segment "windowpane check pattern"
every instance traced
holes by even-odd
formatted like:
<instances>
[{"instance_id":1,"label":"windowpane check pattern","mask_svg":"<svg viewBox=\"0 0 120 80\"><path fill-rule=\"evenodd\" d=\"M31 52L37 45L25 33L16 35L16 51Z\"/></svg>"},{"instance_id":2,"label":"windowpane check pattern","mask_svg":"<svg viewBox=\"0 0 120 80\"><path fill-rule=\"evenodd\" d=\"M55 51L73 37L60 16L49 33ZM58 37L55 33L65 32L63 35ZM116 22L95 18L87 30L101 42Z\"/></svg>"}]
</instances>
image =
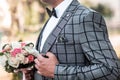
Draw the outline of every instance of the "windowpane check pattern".
<instances>
[{"instance_id":1,"label":"windowpane check pattern","mask_svg":"<svg viewBox=\"0 0 120 80\"><path fill-rule=\"evenodd\" d=\"M120 63L116 54L110 42L108 34L106 25L104 19L101 15L100 13L94 11L83 6L76 1L78 0L73 0L73 1L64 14L60 20L58 24L51 34L49 36L43 48L42 52L46 53L44 52L50 51L54 53L59 61L59 64L57 65L56 66L54 79L43 77L40 79L35 79L38 80L120 80L119 75L120 77ZM36 47L39 48L40 44ZM38 43L40 40L41 39L38 39ZM41 76L39 75L38 75L39 77Z\"/></svg>"}]
</instances>

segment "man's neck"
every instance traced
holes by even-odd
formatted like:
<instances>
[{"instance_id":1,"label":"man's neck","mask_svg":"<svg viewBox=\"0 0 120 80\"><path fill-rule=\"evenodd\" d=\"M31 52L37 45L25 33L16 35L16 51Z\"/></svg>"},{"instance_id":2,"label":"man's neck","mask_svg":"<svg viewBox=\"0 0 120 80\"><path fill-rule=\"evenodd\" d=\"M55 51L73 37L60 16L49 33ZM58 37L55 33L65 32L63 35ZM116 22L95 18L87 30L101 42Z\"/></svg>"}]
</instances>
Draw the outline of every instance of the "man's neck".
<instances>
[{"instance_id":1,"label":"man's neck","mask_svg":"<svg viewBox=\"0 0 120 80\"><path fill-rule=\"evenodd\" d=\"M60 4L60 3L64 1L65 0L57 0L52 4L50 5L54 8Z\"/></svg>"}]
</instances>

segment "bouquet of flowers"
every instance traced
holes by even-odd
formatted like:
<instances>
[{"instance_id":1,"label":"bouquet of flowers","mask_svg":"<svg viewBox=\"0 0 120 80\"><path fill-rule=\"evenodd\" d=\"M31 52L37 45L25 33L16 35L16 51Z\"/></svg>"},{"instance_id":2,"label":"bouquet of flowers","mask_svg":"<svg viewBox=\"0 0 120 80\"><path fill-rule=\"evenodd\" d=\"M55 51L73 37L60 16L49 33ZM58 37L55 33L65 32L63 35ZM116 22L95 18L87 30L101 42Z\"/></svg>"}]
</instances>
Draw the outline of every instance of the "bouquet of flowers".
<instances>
[{"instance_id":1,"label":"bouquet of flowers","mask_svg":"<svg viewBox=\"0 0 120 80\"><path fill-rule=\"evenodd\" d=\"M0 65L2 65L5 69L7 72L13 72L13 74L15 70L23 68L27 68L32 67L30 68L34 67L34 62L35 56L36 58L39 54L39 52L34 48L34 44L32 43L17 42L14 42L10 44L5 44L2 49L2 51L0 51Z\"/></svg>"}]
</instances>

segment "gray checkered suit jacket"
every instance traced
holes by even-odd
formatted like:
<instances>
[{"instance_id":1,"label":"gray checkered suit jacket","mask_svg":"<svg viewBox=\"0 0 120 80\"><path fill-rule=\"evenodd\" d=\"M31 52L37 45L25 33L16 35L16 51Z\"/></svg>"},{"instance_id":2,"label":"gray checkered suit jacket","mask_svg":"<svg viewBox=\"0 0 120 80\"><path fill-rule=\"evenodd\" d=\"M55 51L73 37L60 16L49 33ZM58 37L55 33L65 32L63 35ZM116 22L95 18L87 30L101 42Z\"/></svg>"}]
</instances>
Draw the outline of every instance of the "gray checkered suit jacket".
<instances>
[{"instance_id":1,"label":"gray checkered suit jacket","mask_svg":"<svg viewBox=\"0 0 120 80\"><path fill-rule=\"evenodd\" d=\"M55 74L55 78L53 79L48 78L44 77L41 77L39 74L35 73L35 80L120 80L118 77L120 74L120 64L117 57L115 52L109 40L106 26L105 22L103 18L99 13L85 7L80 4L77 0L73 0L73 1L64 13L59 22L53 31L49 36L44 44L42 52L45 53L48 51L50 51L54 53L59 61L60 64L56 65ZM38 39L36 47L38 51L40 48L40 44L42 36L42 30Z\"/></svg>"}]
</instances>

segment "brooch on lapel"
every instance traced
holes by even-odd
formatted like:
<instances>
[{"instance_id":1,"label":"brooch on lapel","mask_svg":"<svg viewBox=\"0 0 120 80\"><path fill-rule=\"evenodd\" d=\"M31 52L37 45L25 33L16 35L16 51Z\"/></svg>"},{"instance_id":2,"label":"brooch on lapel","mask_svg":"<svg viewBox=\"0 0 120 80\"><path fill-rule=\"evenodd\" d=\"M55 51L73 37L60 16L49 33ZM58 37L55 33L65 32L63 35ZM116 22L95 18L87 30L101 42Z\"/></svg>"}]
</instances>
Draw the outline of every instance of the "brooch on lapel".
<instances>
[{"instance_id":1,"label":"brooch on lapel","mask_svg":"<svg viewBox=\"0 0 120 80\"><path fill-rule=\"evenodd\" d=\"M70 16L71 18L72 13L68 13L63 17L67 20L69 20Z\"/></svg>"}]
</instances>

